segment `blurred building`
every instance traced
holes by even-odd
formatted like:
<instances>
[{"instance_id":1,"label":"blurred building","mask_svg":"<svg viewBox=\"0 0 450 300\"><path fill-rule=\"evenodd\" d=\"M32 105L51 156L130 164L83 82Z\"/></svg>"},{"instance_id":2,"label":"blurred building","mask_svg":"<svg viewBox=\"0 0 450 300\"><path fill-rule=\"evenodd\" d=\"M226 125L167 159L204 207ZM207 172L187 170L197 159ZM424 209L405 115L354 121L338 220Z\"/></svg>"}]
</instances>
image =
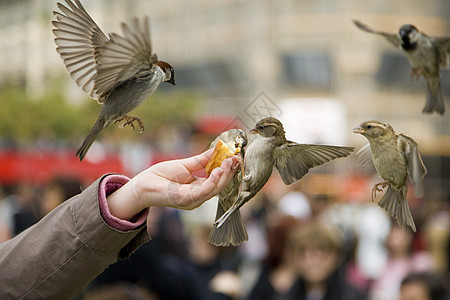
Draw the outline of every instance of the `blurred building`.
<instances>
[{"instance_id":1,"label":"blurred building","mask_svg":"<svg viewBox=\"0 0 450 300\"><path fill-rule=\"evenodd\" d=\"M238 114L262 92L276 103L284 99L317 97L335 99L345 106L348 118L348 137L350 144L363 145L366 140L351 133L351 129L364 120L375 119L390 123L397 131L406 133L416 138L424 155L439 158L430 160L439 176L448 172L450 151L450 129L449 116L425 115L421 113L426 97L425 81L412 82L409 77L409 65L405 57L380 37L360 31L352 23L352 19L358 19L379 30L396 32L402 24L411 23L430 35L439 36L450 35L450 8L448 0L359 1L355 0L245 0L176 0L168 1L146 0L80 0L105 33L120 32L120 22L129 20L135 16L149 15L151 19L151 30L154 49L160 59L168 61L175 67L177 88L201 91L208 100L206 110L212 114L233 113ZM22 84L33 96L41 93L55 80L63 82L70 100L86 99L67 74L56 52L51 31L52 10L56 9L56 0L0 0L0 87L10 84ZM450 112L450 73L444 70L442 84L447 107ZM299 119L299 126L313 126L313 124L302 124Z\"/></svg>"}]
</instances>

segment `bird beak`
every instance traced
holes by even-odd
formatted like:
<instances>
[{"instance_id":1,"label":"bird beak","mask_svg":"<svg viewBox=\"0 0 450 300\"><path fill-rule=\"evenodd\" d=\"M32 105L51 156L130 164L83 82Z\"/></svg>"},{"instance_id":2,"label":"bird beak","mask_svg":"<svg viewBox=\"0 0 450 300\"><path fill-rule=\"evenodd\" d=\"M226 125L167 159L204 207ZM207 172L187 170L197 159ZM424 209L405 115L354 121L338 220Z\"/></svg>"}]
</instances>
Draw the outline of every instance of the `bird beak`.
<instances>
[{"instance_id":1,"label":"bird beak","mask_svg":"<svg viewBox=\"0 0 450 300\"><path fill-rule=\"evenodd\" d=\"M240 147L245 147L247 144L246 138L245 140L243 137L239 136L236 138L236 142L239 146L240 144Z\"/></svg>"},{"instance_id":2,"label":"bird beak","mask_svg":"<svg viewBox=\"0 0 450 300\"><path fill-rule=\"evenodd\" d=\"M165 82L169 83L171 83L169 84L175 85L175 80L173 76L172 76L170 80Z\"/></svg>"},{"instance_id":3,"label":"bird beak","mask_svg":"<svg viewBox=\"0 0 450 300\"><path fill-rule=\"evenodd\" d=\"M258 134L258 130L255 128L252 129L248 132L251 134Z\"/></svg>"},{"instance_id":4,"label":"bird beak","mask_svg":"<svg viewBox=\"0 0 450 300\"><path fill-rule=\"evenodd\" d=\"M402 30L399 32L399 35L402 41L406 39L408 35L408 33L406 31Z\"/></svg>"},{"instance_id":5,"label":"bird beak","mask_svg":"<svg viewBox=\"0 0 450 300\"><path fill-rule=\"evenodd\" d=\"M353 130L353 133L361 134L365 133L364 132L363 128L359 127L355 127Z\"/></svg>"}]
</instances>

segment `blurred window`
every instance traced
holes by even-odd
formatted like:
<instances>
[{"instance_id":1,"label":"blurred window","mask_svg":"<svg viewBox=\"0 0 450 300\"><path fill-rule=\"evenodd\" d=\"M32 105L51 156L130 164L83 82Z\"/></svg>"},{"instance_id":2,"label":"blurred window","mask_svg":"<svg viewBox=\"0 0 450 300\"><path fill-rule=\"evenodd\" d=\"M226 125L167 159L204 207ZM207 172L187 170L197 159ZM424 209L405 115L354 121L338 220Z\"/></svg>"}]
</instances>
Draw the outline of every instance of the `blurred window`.
<instances>
[{"instance_id":1,"label":"blurred window","mask_svg":"<svg viewBox=\"0 0 450 300\"><path fill-rule=\"evenodd\" d=\"M239 64L231 62L214 61L214 62L197 63L192 65L177 67L176 70L176 86L191 87L198 89L202 89L211 94L219 96L228 95L237 89L241 88L242 77L245 72Z\"/></svg>"},{"instance_id":2,"label":"blurred window","mask_svg":"<svg viewBox=\"0 0 450 300\"><path fill-rule=\"evenodd\" d=\"M309 52L311 51L303 52L304 51L282 55L282 59L285 78L283 78L283 82L294 86L300 86L315 89L325 90L323 89L331 90L332 86L332 81L334 74L334 70L331 63L329 55L327 52L319 51Z\"/></svg>"},{"instance_id":3,"label":"blurred window","mask_svg":"<svg viewBox=\"0 0 450 300\"><path fill-rule=\"evenodd\" d=\"M411 81L410 74L411 67L408 60L403 53L399 52L384 52L382 55L380 65L378 70L376 74L376 80L378 84L382 87L396 87L403 88L407 87L411 89L420 89L421 84L417 84Z\"/></svg>"},{"instance_id":4,"label":"blurred window","mask_svg":"<svg viewBox=\"0 0 450 300\"><path fill-rule=\"evenodd\" d=\"M421 90L425 88L426 84L423 78L420 79L420 83L418 83L410 77L411 66L404 54L399 51L397 52L385 52L382 54L380 66L376 75L376 82L382 87L390 87L407 88L410 90ZM450 72L444 69L441 73L441 86L443 94L450 97Z\"/></svg>"}]
</instances>

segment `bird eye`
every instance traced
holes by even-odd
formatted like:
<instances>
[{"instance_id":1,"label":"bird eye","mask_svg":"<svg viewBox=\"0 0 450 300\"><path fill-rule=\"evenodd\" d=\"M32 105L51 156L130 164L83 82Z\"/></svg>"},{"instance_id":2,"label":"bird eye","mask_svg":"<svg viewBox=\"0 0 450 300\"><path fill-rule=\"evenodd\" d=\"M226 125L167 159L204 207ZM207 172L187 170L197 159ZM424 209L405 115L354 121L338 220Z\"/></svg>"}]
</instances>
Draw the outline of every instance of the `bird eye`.
<instances>
[{"instance_id":1,"label":"bird eye","mask_svg":"<svg viewBox=\"0 0 450 300\"><path fill-rule=\"evenodd\" d=\"M260 130L264 129L264 127L265 126L261 125L258 127Z\"/></svg>"},{"instance_id":2,"label":"bird eye","mask_svg":"<svg viewBox=\"0 0 450 300\"><path fill-rule=\"evenodd\" d=\"M371 129L372 127L372 125L367 125L367 129Z\"/></svg>"}]
</instances>

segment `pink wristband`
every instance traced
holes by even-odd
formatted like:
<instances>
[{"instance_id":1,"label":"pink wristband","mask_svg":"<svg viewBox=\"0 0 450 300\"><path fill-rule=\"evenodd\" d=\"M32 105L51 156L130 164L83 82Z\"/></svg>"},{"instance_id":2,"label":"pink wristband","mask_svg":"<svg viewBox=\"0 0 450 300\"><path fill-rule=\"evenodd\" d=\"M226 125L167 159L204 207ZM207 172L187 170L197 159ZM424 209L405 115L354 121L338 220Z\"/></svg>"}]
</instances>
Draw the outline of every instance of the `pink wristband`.
<instances>
[{"instance_id":1,"label":"pink wristband","mask_svg":"<svg viewBox=\"0 0 450 300\"><path fill-rule=\"evenodd\" d=\"M98 194L100 212L102 217L107 224L111 227L117 230L122 231L128 231L136 229L144 224L146 220L148 213L148 208L143 210L138 214L130 221L121 219L116 217L111 214L108 206L107 197L109 195L121 187L130 180L128 177L121 175L108 175L100 182Z\"/></svg>"}]
</instances>

